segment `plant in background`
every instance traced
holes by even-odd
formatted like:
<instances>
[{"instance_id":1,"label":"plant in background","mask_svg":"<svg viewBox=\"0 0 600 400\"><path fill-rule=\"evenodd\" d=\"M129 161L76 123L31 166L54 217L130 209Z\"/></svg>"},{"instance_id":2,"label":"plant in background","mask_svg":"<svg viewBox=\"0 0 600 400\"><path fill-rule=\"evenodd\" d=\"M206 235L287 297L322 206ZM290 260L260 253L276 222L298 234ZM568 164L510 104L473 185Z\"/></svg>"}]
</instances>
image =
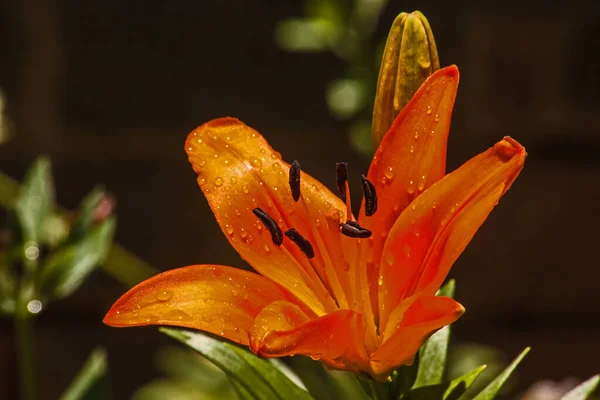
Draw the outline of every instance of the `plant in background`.
<instances>
[{"instance_id":1,"label":"plant in background","mask_svg":"<svg viewBox=\"0 0 600 400\"><path fill-rule=\"evenodd\" d=\"M3 230L3 238L0 248L0 313L14 319L21 393L23 400L36 398L33 359L32 318L43 310L50 302L68 297L80 286L88 275L105 261L114 236L116 221L113 215L114 199L102 189L95 189L83 199L77 210L66 217L55 209L54 189L52 180L50 162L47 158L41 157L35 161L29 172L14 204L8 211L9 226ZM102 351L98 350L91 359L97 365L104 364Z\"/></svg>"}]
</instances>

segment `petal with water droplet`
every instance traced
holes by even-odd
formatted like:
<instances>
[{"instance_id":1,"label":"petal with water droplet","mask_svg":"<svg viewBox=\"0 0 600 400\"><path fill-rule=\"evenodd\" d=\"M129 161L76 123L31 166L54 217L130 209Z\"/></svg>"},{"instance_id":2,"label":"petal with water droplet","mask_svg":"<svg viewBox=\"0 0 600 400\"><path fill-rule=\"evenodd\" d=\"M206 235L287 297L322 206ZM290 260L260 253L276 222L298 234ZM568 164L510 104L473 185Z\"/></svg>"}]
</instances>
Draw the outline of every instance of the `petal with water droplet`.
<instances>
[{"instance_id":1,"label":"petal with water droplet","mask_svg":"<svg viewBox=\"0 0 600 400\"><path fill-rule=\"evenodd\" d=\"M313 320L295 305L284 301L278 301L264 308L256 319L251 331L250 347L257 354L268 357L277 357L296 354L309 356L321 359L325 362L335 363L337 368L344 369L358 370L358 366L367 367L367 357L364 346L364 339L365 331L362 315L350 310L339 310Z\"/></svg>"},{"instance_id":2,"label":"petal with water droplet","mask_svg":"<svg viewBox=\"0 0 600 400\"><path fill-rule=\"evenodd\" d=\"M410 101L402 110L381 142L375 154L368 173L368 179L375 184L379 203L378 211L372 217L366 217L362 205L359 220L360 225L372 231L374 236L368 242L372 249L374 267L378 265L385 239L379 232L388 232L401 212L424 190L445 175L447 138L450 126L451 115L458 87L459 75L457 66L450 66L437 71L426 80ZM379 274L376 267L368 272L371 287L376 287ZM377 292L373 289L371 299L373 304L377 304ZM390 169L394 171L393 178L388 177ZM427 133L435 130L434 137ZM439 121L434 120L435 115L439 116ZM425 175L427 180L420 180Z\"/></svg>"},{"instance_id":3,"label":"petal with water droplet","mask_svg":"<svg viewBox=\"0 0 600 400\"><path fill-rule=\"evenodd\" d=\"M451 298L439 296L419 296L407 300L398 306L394 316L390 321L394 320L394 328L389 335L384 335L382 344L375 352L370 355L370 363L375 375L381 375L385 376L402 364L410 365L416 353L428 337L439 329L456 321L464 312L464 308Z\"/></svg>"},{"instance_id":4,"label":"petal with water droplet","mask_svg":"<svg viewBox=\"0 0 600 400\"><path fill-rule=\"evenodd\" d=\"M384 328L390 312L404 299L415 294L433 295L443 282L452 265L464 249L500 198L508 189L521 171L526 155L524 148L514 140L507 137L493 147L473 158L426 190L412 202L412 206L405 209L391 229L384 246L383 254L393 253L401 268L395 267L383 262L380 263L380 273L383 277L383 284L380 288L379 297L381 329ZM402 250L405 245L411 246L409 256Z\"/></svg>"},{"instance_id":5,"label":"petal with water droplet","mask_svg":"<svg viewBox=\"0 0 600 400\"><path fill-rule=\"evenodd\" d=\"M286 300L292 302L297 302L292 295L267 279L255 273L229 267L216 265L196 265L164 272L136 285L116 301L104 318L104 323L117 327L125 327L149 325L170 325L197 329L217 334L224 332L227 338L241 344L248 345L248 332L255 318L264 307L277 300Z\"/></svg>"},{"instance_id":6,"label":"petal with water droplet","mask_svg":"<svg viewBox=\"0 0 600 400\"><path fill-rule=\"evenodd\" d=\"M188 137L185 147L194 170L206 180L203 189L209 187L210 191L203 190L217 220L229 241L242 257L260 273L287 288L319 314L335 309L335 303L319 278L326 276L321 255L317 254L313 262L316 268L316 273L300 249L287 239L282 246L274 246L270 233L265 229L258 231L252 227L260 223L251 210L259 207L273 218L283 232L293 227L317 249L317 242L313 236L309 222L315 219L319 212L336 209L345 214L344 203L319 182L302 171L301 178L301 191L312 218L307 216L301 201L295 203L289 190L289 165L281 160L279 153L275 152L260 134L235 118L223 118L211 121L195 129ZM244 195L228 196L230 188L241 188ZM227 166L220 161L222 157L230 161ZM280 166L276 169L268 167L275 162ZM214 154L220 156L216 160Z\"/></svg>"}]
</instances>

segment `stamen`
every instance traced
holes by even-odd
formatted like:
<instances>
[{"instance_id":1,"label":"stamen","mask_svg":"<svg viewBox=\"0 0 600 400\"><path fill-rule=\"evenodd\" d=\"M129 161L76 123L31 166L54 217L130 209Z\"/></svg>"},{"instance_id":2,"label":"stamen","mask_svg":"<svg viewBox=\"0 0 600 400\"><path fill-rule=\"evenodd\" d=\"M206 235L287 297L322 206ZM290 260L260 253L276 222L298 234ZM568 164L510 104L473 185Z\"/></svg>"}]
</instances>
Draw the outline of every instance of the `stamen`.
<instances>
[{"instance_id":1,"label":"stamen","mask_svg":"<svg viewBox=\"0 0 600 400\"><path fill-rule=\"evenodd\" d=\"M313 259L315 255L314 250L310 242L306 239L298 232L293 228L291 228L285 232L285 235L296 244L309 259Z\"/></svg>"},{"instance_id":2,"label":"stamen","mask_svg":"<svg viewBox=\"0 0 600 400\"><path fill-rule=\"evenodd\" d=\"M299 199L301 194L300 183L300 173L301 171L299 162L296 160L294 160L290 167L289 172L289 183L292 196L296 203Z\"/></svg>"},{"instance_id":3,"label":"stamen","mask_svg":"<svg viewBox=\"0 0 600 400\"><path fill-rule=\"evenodd\" d=\"M258 208L253 209L253 212L271 234L272 240L275 245L280 246L283 241L283 235L281 230L275 221L262 209L257 207Z\"/></svg>"},{"instance_id":4,"label":"stamen","mask_svg":"<svg viewBox=\"0 0 600 400\"><path fill-rule=\"evenodd\" d=\"M368 217L374 215L377 210L377 206L378 204L376 190L373 184L362 174L362 186L363 194L365 201L365 215Z\"/></svg>"},{"instance_id":5,"label":"stamen","mask_svg":"<svg viewBox=\"0 0 600 400\"><path fill-rule=\"evenodd\" d=\"M357 222L348 220L346 223L341 224L341 233L348 237L355 238L369 238L373 233L369 230L360 226Z\"/></svg>"},{"instance_id":6,"label":"stamen","mask_svg":"<svg viewBox=\"0 0 600 400\"><path fill-rule=\"evenodd\" d=\"M348 174L347 163L345 162L336 163L336 179L337 189L341 196L345 198L346 196L346 183Z\"/></svg>"}]
</instances>

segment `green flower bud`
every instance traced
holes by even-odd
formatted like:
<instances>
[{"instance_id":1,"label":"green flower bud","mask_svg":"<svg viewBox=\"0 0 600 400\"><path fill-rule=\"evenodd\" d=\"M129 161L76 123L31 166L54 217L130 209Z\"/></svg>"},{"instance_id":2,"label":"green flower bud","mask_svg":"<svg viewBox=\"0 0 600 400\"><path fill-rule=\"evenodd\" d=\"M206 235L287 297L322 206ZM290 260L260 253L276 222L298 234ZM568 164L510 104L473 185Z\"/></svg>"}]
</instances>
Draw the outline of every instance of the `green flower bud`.
<instances>
[{"instance_id":1,"label":"green flower bud","mask_svg":"<svg viewBox=\"0 0 600 400\"><path fill-rule=\"evenodd\" d=\"M425 16L419 10L409 14L403 12L396 17L388 36L380 69L374 105L372 127L372 134L373 152L375 150L397 116L425 80L440 67L437 49L431 28Z\"/></svg>"}]
</instances>

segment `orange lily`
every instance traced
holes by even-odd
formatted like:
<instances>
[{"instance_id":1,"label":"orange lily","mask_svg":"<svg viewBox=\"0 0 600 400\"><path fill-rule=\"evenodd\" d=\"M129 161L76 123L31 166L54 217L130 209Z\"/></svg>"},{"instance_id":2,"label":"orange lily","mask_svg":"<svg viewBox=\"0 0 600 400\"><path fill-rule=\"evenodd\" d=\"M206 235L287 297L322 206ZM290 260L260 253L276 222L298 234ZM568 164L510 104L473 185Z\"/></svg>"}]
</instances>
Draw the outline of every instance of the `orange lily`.
<instances>
[{"instance_id":1,"label":"orange lily","mask_svg":"<svg viewBox=\"0 0 600 400\"><path fill-rule=\"evenodd\" d=\"M527 153L519 143L508 137L445 176L447 136L458 83L458 69L451 65L432 74L400 113L379 146L363 184L364 199L357 219L352 215L345 163L338 164L338 187L347 204L309 175L300 171L298 163L286 164L259 133L234 118L216 119L193 130L184 146L200 185L228 241L259 274L225 266L196 265L164 272L141 283L119 298L103 320L111 326L172 325L204 330L249 347L254 352L267 358L298 354L319 358L332 368L366 373L381 381L402 364L410 365L418 349L432 333L458 319L465 309L453 299L435 295L454 263L484 220L521 171Z\"/></svg>"}]
</instances>

